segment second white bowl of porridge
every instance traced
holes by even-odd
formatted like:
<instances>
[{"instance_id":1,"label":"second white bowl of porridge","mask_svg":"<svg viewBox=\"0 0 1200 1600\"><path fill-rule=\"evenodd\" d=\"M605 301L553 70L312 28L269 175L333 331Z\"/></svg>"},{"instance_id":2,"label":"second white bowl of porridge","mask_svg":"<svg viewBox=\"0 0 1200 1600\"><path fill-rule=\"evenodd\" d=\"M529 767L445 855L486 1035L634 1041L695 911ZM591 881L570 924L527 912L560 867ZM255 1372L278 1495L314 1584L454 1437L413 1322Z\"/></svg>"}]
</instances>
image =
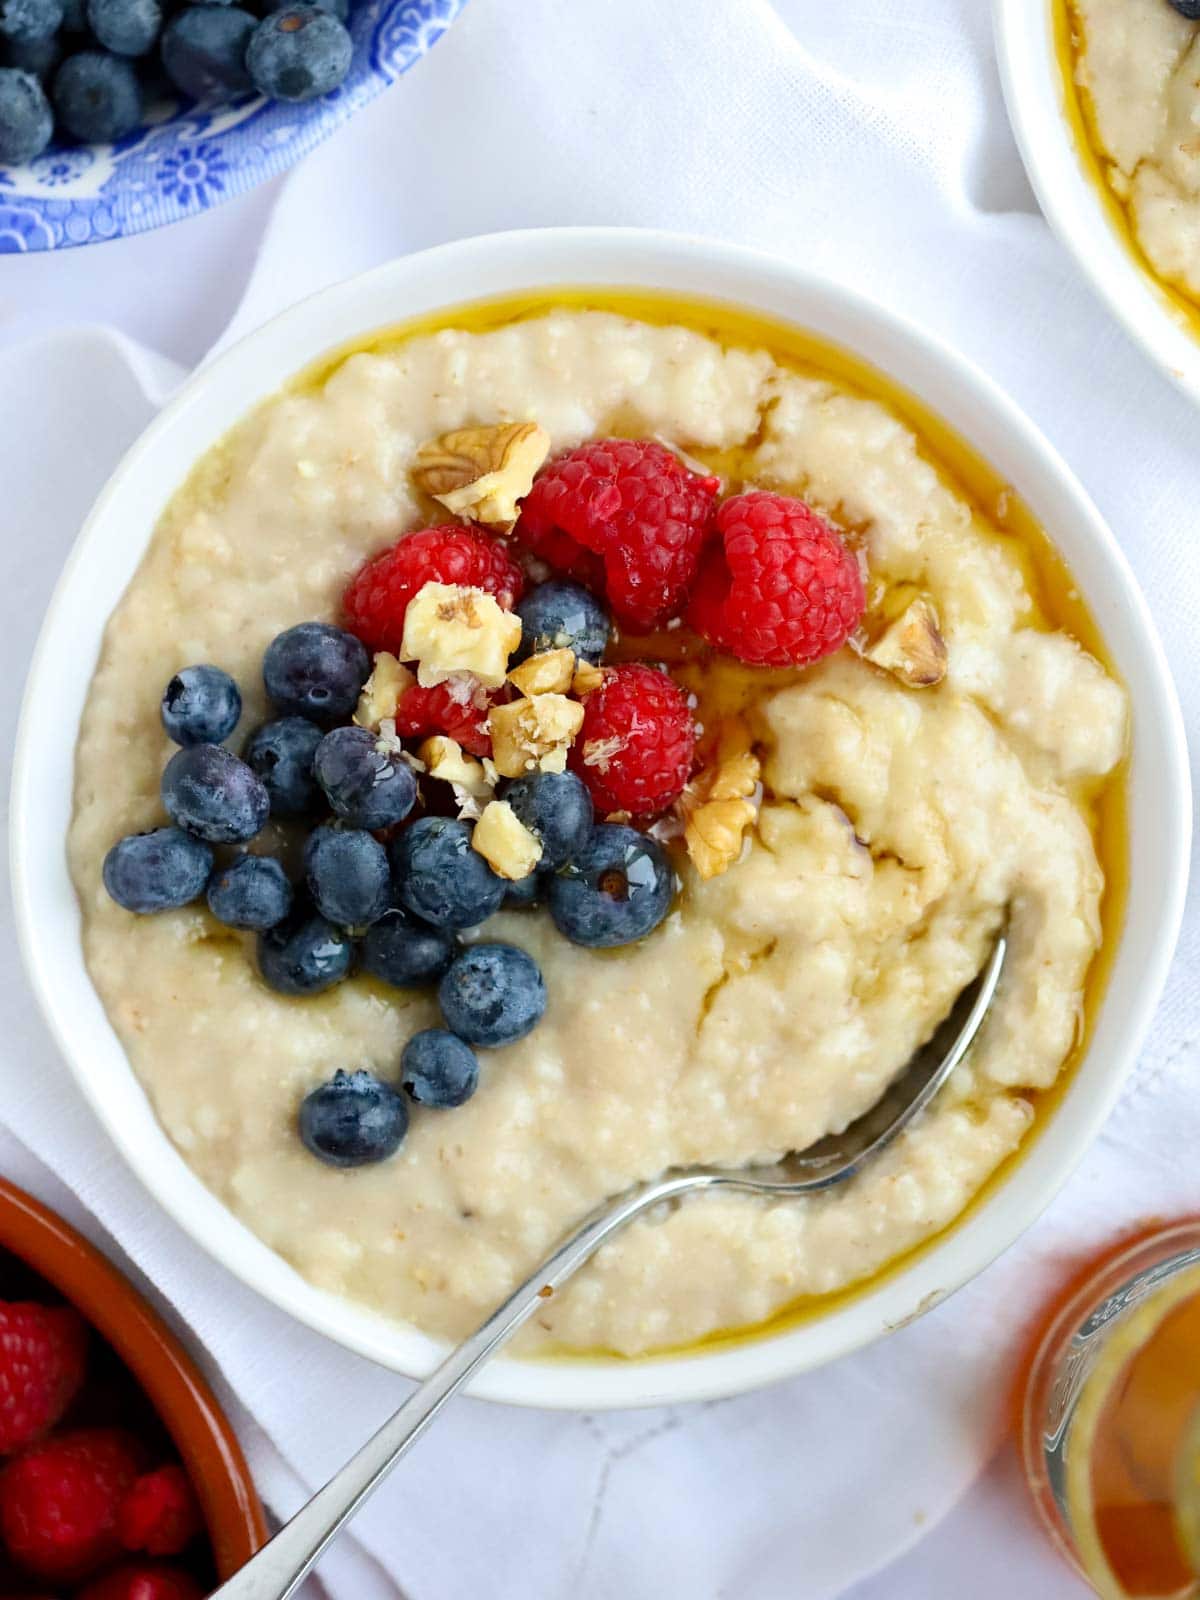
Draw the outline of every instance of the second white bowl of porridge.
<instances>
[{"instance_id":1,"label":"second white bowl of porridge","mask_svg":"<svg viewBox=\"0 0 1200 1600\"><path fill-rule=\"evenodd\" d=\"M840 1128L874 1100L973 974L1006 914L1012 953L987 1030L933 1111L868 1174L803 1203L705 1198L633 1227L548 1306L475 1392L512 1402L593 1407L727 1394L833 1359L921 1313L988 1264L1046 1205L1111 1107L1164 980L1181 912L1190 811L1179 711L1151 622L1117 545L1063 464L987 379L921 333L833 285L735 247L618 229L479 238L395 263L289 310L193 379L129 454L92 512L56 594L29 679L14 786L15 879L25 952L39 997L83 1089L150 1192L209 1250L261 1293L346 1346L415 1376L475 1325L596 1202L673 1165L761 1160ZM455 521L430 495L447 492L470 538L500 549L530 593L556 565L586 579L621 620L598 672L554 681L560 725L525 763L582 774L608 834L629 827L671 879L647 937L602 950L547 873L541 907L501 906L480 937L524 951L545 978L545 1016L498 1049L482 1030L478 1089L459 1106L395 1108L406 1040L440 1023L434 990L389 987L361 936L346 980L296 998L295 968L197 903L134 916L127 881L100 871L118 838L164 825L162 689L185 666L209 662L235 678L244 701L231 751L288 699L260 676L270 641L302 622L355 626L372 683L355 713L396 759L417 754L425 819L389 838L394 886L408 912L456 918L421 894L413 838L463 827L508 890L521 874L503 726L538 699L528 674L502 692L476 656L461 756L483 735L501 774L466 762L478 796L438 786L438 754L406 725L395 694L438 687L412 598L389 634L378 567L346 598L356 574L417 529ZM645 470L671 477L670 518L711 518L676 601L647 600L628 548L611 564L614 490L572 511L590 443L634 438ZM808 518L849 595L812 659L748 590L739 552L765 517ZM609 731L632 662L664 667L692 721L686 752L658 761L644 815L626 816ZM544 436L535 489L508 543L498 543L515 509L420 474L448 454L500 448L496 435L445 443L448 432L534 425ZM365 1165L337 1166L310 1109L339 1070L368 1070L408 1132ZM272 818L253 844L297 875L295 825ZM464 586L502 630L514 595L482 578ZM495 803L486 857L478 814ZM682 758L679 795L661 773Z\"/></svg>"},{"instance_id":2,"label":"second white bowl of porridge","mask_svg":"<svg viewBox=\"0 0 1200 1600\"><path fill-rule=\"evenodd\" d=\"M992 0L996 45L1006 104L1025 166L1045 217L1108 308L1156 364L1193 399L1200 400L1200 144L1194 133L1200 113L1200 18L1188 18L1169 0Z\"/></svg>"}]
</instances>

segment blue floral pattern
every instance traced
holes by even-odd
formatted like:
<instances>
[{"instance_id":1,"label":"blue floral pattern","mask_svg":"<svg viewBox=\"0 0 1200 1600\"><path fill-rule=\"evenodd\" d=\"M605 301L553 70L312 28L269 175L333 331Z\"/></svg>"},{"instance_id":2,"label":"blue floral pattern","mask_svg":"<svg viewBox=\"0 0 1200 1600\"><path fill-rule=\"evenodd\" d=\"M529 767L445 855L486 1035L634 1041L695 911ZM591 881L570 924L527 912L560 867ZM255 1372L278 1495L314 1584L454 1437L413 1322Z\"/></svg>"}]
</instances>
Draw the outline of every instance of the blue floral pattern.
<instances>
[{"instance_id":1,"label":"blue floral pattern","mask_svg":"<svg viewBox=\"0 0 1200 1600\"><path fill-rule=\"evenodd\" d=\"M429 50L458 14L467 0L360 0L352 6L350 26L355 48L350 74L342 87L313 104L293 106L252 97L210 111L190 107L137 132L115 146L51 149L25 168L0 170L0 254L59 249L139 232L197 214L283 171L396 79Z\"/></svg>"}]
</instances>

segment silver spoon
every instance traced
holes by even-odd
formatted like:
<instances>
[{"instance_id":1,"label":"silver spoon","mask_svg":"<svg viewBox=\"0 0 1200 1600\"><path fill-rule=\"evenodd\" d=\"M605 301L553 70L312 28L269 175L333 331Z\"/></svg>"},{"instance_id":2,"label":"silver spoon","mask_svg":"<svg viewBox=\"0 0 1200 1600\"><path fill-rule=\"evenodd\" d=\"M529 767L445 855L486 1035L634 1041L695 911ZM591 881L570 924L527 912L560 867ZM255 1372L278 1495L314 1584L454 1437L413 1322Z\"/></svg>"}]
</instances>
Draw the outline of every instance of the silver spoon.
<instances>
[{"instance_id":1,"label":"silver spoon","mask_svg":"<svg viewBox=\"0 0 1200 1600\"><path fill-rule=\"evenodd\" d=\"M1002 933L977 977L961 993L949 1014L876 1105L846 1129L772 1165L740 1169L694 1168L672 1172L603 1203L476 1331L452 1353L342 1469L233 1577L217 1590L210 1600L289 1600L326 1548L449 1399L604 1242L649 1208L706 1189L732 1189L780 1198L808 1194L848 1180L888 1145L930 1103L973 1042L995 994L1008 944Z\"/></svg>"}]
</instances>

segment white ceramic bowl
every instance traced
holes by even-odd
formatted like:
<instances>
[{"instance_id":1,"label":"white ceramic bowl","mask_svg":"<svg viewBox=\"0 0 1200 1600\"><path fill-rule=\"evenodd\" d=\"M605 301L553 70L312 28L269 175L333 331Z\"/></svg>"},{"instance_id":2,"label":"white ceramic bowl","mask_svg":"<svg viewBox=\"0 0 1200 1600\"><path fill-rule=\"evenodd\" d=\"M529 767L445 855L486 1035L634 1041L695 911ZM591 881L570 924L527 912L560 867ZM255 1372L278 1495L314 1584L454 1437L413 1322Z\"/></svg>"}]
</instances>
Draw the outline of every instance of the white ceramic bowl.
<instances>
[{"instance_id":1,"label":"white ceramic bowl","mask_svg":"<svg viewBox=\"0 0 1200 1600\"><path fill-rule=\"evenodd\" d=\"M1066 92L1055 43L1054 0L993 0L993 20L999 67L1009 116L1026 169L1045 217L1108 308L1152 360L1193 399L1200 401L1200 341L1164 288L1140 262L1126 238L1118 231L1067 113Z\"/></svg>"},{"instance_id":2,"label":"white ceramic bowl","mask_svg":"<svg viewBox=\"0 0 1200 1600\"><path fill-rule=\"evenodd\" d=\"M1155 1006L1175 942L1187 873L1190 804L1183 732L1174 690L1143 599L1112 535L1064 464L989 380L936 341L859 297L784 263L723 244L647 232L598 229L518 233L468 240L404 259L317 295L275 319L195 376L133 447L101 495L62 575L32 664L17 747L12 815L15 892L25 959L46 1017L94 1110L147 1188L192 1236L243 1280L307 1324L361 1353L413 1376L429 1371L444 1347L313 1288L233 1217L196 1178L160 1129L90 982L80 952L80 914L64 858L72 785L72 744L106 619L130 580L160 513L195 461L250 409L323 352L397 321L481 297L560 286L639 286L733 302L816 331L882 367L952 423L1022 495L1057 538L1133 696L1135 732L1131 780L1131 888L1125 929L1090 1051L1050 1123L1005 1183L960 1226L901 1272L822 1319L770 1337L707 1353L641 1361L494 1361L475 1383L475 1393L511 1402L583 1408L667 1402L729 1394L832 1360L914 1317L988 1265L1040 1213L1081 1156L1113 1102Z\"/></svg>"}]
</instances>

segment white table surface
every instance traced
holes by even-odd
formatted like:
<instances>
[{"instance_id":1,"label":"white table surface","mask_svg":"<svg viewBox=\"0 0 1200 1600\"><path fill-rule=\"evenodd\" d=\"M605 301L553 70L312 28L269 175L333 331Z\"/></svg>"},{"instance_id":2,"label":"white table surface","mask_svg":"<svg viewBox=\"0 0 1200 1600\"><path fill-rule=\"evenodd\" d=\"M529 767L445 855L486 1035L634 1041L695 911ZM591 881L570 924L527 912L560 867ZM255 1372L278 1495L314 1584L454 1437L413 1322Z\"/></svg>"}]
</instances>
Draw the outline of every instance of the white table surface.
<instances>
[{"instance_id":1,"label":"white table surface","mask_svg":"<svg viewBox=\"0 0 1200 1600\"><path fill-rule=\"evenodd\" d=\"M40 332L104 321L187 366L195 362L215 341L237 306L277 189L278 180L194 220L136 238L53 255L0 257L0 344L16 343ZM969 1592L972 1600L1085 1600L1091 1592L1053 1554L1036 1526L1010 1449L1005 1449L955 1511L884 1572L850 1590L841 1600L936 1600ZM14 1175L54 1202L65 1194L43 1170L31 1168ZM781 1465L790 1449L820 1449L819 1440L781 1442ZM912 1452L937 1449L937 1440L913 1437ZM664 1579L662 1600L683 1600ZM437 52L422 70L436 71Z\"/></svg>"}]
</instances>

